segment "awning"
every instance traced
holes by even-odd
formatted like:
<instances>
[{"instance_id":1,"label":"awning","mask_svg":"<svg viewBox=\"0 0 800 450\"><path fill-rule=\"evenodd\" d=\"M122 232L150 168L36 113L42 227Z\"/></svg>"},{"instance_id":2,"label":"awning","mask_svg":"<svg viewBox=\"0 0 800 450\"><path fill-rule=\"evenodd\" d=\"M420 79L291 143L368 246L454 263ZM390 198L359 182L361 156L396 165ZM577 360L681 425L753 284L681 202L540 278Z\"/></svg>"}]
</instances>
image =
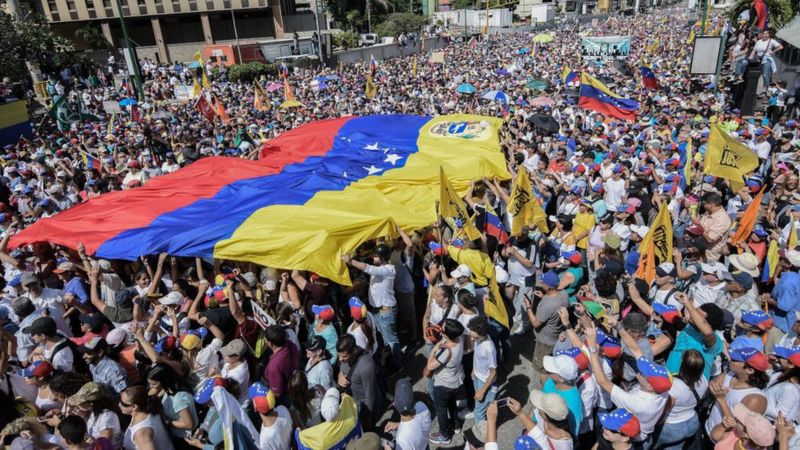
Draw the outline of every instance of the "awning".
<instances>
[{"instance_id":1,"label":"awning","mask_svg":"<svg viewBox=\"0 0 800 450\"><path fill-rule=\"evenodd\" d=\"M777 32L776 37L784 41L788 44L800 49L800 14L791 21Z\"/></svg>"}]
</instances>

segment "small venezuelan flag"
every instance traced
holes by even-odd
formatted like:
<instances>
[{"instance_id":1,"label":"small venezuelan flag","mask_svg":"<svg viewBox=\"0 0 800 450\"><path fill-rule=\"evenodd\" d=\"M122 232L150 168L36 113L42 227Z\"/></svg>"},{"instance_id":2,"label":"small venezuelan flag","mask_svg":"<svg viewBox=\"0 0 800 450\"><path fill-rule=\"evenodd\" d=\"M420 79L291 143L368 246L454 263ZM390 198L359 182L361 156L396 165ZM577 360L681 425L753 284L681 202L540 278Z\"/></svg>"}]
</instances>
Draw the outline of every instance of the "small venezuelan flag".
<instances>
[{"instance_id":1,"label":"small venezuelan flag","mask_svg":"<svg viewBox=\"0 0 800 450\"><path fill-rule=\"evenodd\" d=\"M570 67L565 65L562 70L561 78L563 82L567 85L575 83L578 81L578 77L576 73L570 69Z\"/></svg>"},{"instance_id":2,"label":"small venezuelan flag","mask_svg":"<svg viewBox=\"0 0 800 450\"><path fill-rule=\"evenodd\" d=\"M641 72L642 80L643 85L648 89L653 90L658 90L658 81L654 73L651 68L647 65L643 64L640 68Z\"/></svg>"},{"instance_id":3,"label":"small venezuelan flag","mask_svg":"<svg viewBox=\"0 0 800 450\"><path fill-rule=\"evenodd\" d=\"M96 170L100 173L102 170L102 165L101 161L97 158L85 152L81 152L83 162L87 168Z\"/></svg>"}]
</instances>

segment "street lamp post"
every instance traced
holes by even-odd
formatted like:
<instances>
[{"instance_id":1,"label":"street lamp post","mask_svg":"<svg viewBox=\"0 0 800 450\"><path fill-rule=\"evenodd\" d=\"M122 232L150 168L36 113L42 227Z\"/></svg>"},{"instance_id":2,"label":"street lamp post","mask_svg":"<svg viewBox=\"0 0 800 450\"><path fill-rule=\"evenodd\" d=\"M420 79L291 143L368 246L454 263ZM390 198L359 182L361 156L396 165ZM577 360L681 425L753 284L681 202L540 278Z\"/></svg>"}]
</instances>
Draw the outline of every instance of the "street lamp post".
<instances>
[{"instance_id":1,"label":"street lamp post","mask_svg":"<svg viewBox=\"0 0 800 450\"><path fill-rule=\"evenodd\" d=\"M130 65L133 71L135 86L137 90L137 95L140 101L144 99L143 85L140 71L138 61L129 37L126 25L124 12L123 11L120 0L116 0L116 4L118 11L124 41L129 54Z\"/></svg>"},{"instance_id":2,"label":"street lamp post","mask_svg":"<svg viewBox=\"0 0 800 450\"><path fill-rule=\"evenodd\" d=\"M239 39L234 11L232 3L231 4L230 11L232 20L236 46L238 55L239 63L243 63Z\"/></svg>"}]
</instances>

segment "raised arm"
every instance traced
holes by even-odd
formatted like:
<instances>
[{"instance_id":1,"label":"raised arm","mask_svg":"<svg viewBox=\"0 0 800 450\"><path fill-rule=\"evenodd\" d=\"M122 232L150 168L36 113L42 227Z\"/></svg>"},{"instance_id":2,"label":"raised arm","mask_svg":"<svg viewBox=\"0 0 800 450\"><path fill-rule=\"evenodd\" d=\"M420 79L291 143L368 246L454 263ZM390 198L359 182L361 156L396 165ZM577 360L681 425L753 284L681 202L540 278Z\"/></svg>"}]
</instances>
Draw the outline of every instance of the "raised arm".
<instances>
[{"instance_id":1,"label":"raised arm","mask_svg":"<svg viewBox=\"0 0 800 450\"><path fill-rule=\"evenodd\" d=\"M715 345L718 338L713 329L708 323L702 313L695 308L692 300L688 298L683 292L677 292L674 297L682 304L690 319L690 321L704 337L704 342L707 348Z\"/></svg>"}]
</instances>

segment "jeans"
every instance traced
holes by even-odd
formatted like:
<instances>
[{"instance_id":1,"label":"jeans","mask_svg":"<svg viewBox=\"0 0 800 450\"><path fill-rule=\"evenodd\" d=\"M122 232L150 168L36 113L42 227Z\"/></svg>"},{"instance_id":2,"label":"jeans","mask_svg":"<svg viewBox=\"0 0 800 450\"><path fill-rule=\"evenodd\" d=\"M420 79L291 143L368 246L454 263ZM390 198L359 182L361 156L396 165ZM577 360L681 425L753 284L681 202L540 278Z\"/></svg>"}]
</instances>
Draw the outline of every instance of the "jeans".
<instances>
[{"instance_id":1,"label":"jeans","mask_svg":"<svg viewBox=\"0 0 800 450\"><path fill-rule=\"evenodd\" d=\"M485 419L487 410L490 403L495 400L497 393L497 386L494 384L488 389L482 401L475 401L474 415L475 417L475 423ZM475 391L482 389L485 383L474 376L472 376L472 381Z\"/></svg>"},{"instance_id":2,"label":"jeans","mask_svg":"<svg viewBox=\"0 0 800 450\"><path fill-rule=\"evenodd\" d=\"M393 307L388 310L378 310L374 315L376 322L377 330L380 332L384 342L391 350L391 358L393 369L398 369L402 367L402 362L399 342L396 330L396 324L397 308Z\"/></svg>"},{"instance_id":3,"label":"jeans","mask_svg":"<svg viewBox=\"0 0 800 450\"><path fill-rule=\"evenodd\" d=\"M662 429L651 449L654 450L681 450L688 441L695 436L699 427L699 420L695 414L688 420L683 422L672 424L664 424Z\"/></svg>"},{"instance_id":4,"label":"jeans","mask_svg":"<svg viewBox=\"0 0 800 450\"><path fill-rule=\"evenodd\" d=\"M456 398L457 390L439 386L434 386L433 391L434 408L439 427L439 432L444 436L448 438L452 438L455 432L457 416L457 411Z\"/></svg>"},{"instance_id":5,"label":"jeans","mask_svg":"<svg viewBox=\"0 0 800 450\"><path fill-rule=\"evenodd\" d=\"M510 333L509 329L498 322L490 318L488 321L490 326L489 335L498 350L498 354L502 363L507 364L510 362L512 347L509 337Z\"/></svg>"},{"instance_id":6,"label":"jeans","mask_svg":"<svg viewBox=\"0 0 800 450\"><path fill-rule=\"evenodd\" d=\"M524 295L529 293L530 288L526 287L518 287L516 294L513 300L513 304L515 311L513 321L519 324L518 332L526 332L532 328L525 308L523 302Z\"/></svg>"},{"instance_id":7,"label":"jeans","mask_svg":"<svg viewBox=\"0 0 800 450\"><path fill-rule=\"evenodd\" d=\"M763 89L766 90L769 86L771 82L772 74L772 67L770 63L765 61L761 63L762 76L763 80Z\"/></svg>"}]
</instances>

